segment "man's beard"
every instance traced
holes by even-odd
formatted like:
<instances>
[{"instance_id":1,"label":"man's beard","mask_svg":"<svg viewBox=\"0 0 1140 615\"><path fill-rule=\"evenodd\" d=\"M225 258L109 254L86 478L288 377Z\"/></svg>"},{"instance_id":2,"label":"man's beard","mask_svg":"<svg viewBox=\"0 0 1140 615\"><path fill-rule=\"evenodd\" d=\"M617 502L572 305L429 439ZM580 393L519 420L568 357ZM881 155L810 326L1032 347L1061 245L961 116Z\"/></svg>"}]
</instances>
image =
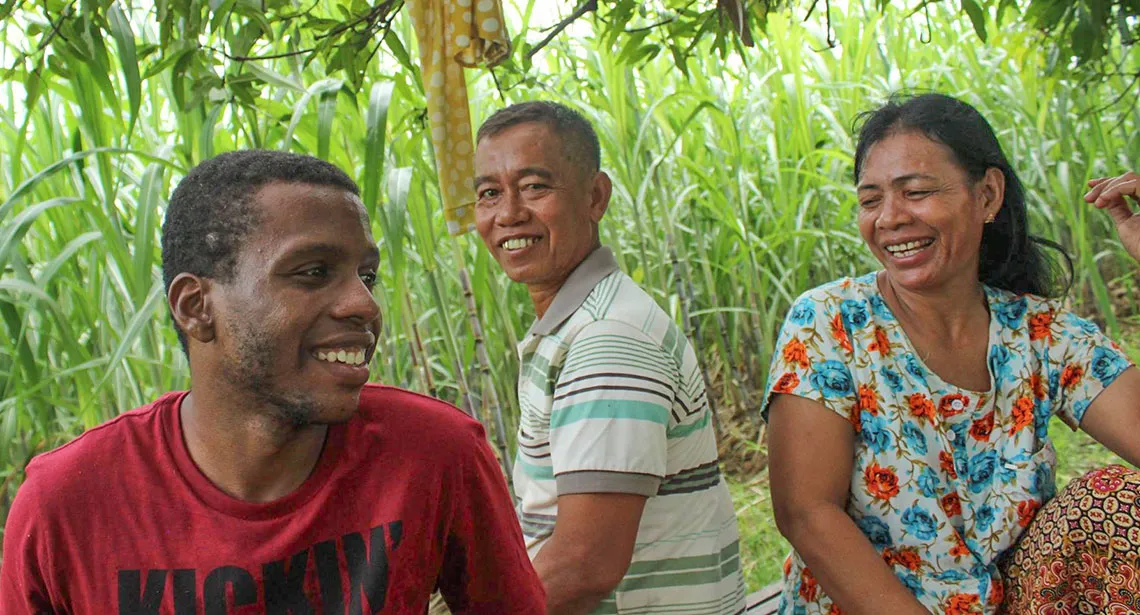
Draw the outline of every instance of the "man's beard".
<instances>
[{"instance_id":1,"label":"man's beard","mask_svg":"<svg viewBox=\"0 0 1140 615\"><path fill-rule=\"evenodd\" d=\"M320 407L312 397L301 391L284 391L273 383L272 364L276 354L270 335L264 331L242 325L242 329L234 331L236 357L229 360L230 365L223 371L223 375L235 386L249 393L257 400L272 408L276 419L294 427L301 427L320 422Z\"/></svg>"}]
</instances>

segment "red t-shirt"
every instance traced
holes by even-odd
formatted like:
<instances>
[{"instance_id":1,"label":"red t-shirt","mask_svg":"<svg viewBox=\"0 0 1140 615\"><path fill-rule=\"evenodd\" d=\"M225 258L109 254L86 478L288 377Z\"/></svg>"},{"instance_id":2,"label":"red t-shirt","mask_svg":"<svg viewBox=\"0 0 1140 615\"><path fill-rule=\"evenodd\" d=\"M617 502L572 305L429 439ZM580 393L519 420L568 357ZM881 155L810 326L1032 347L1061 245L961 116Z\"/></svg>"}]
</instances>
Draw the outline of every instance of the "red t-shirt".
<instances>
[{"instance_id":1,"label":"red t-shirt","mask_svg":"<svg viewBox=\"0 0 1140 615\"><path fill-rule=\"evenodd\" d=\"M213 485L192 462L181 435L179 404L186 393L172 393L86 432L73 442L33 459L8 516L0 571L0 611L5 615L60 613L82 615L163 613L167 615L338 614L370 613L424 615L432 590L439 588L456 614L544 614L544 592L527 556L503 477L479 424L444 402L395 388L369 385L362 391L359 414L346 424L330 427L322 455L310 477L292 493L273 502L258 504L233 499Z\"/></svg>"}]
</instances>

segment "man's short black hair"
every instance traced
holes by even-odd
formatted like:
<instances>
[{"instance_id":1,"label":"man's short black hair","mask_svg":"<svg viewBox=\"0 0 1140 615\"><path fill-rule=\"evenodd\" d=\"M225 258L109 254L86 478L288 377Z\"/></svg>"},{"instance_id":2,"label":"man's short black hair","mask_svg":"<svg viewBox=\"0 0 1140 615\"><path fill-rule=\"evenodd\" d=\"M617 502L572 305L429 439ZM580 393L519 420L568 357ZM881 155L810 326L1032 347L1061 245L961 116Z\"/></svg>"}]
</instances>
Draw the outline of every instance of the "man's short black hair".
<instances>
[{"instance_id":1,"label":"man's short black hair","mask_svg":"<svg viewBox=\"0 0 1140 615\"><path fill-rule=\"evenodd\" d=\"M254 195L262 186L275 182L299 183L337 187L359 196L359 189L354 181L335 165L311 156L278 151L252 149L224 153L201 163L190 171L176 187L168 204L162 229L162 265L164 285L168 293L174 277L182 273L229 282L234 274L241 244L260 222L256 211L250 207ZM175 324L182 349L187 350L186 334Z\"/></svg>"},{"instance_id":2,"label":"man's short black hair","mask_svg":"<svg viewBox=\"0 0 1140 615\"><path fill-rule=\"evenodd\" d=\"M476 142L492 137L516 125L534 122L545 124L561 138L565 153L572 163L589 172L597 172L600 168L601 149L598 137L590 122L580 113L562 104L550 101L529 101L509 106L496 112L483 123L477 133Z\"/></svg>"}]
</instances>

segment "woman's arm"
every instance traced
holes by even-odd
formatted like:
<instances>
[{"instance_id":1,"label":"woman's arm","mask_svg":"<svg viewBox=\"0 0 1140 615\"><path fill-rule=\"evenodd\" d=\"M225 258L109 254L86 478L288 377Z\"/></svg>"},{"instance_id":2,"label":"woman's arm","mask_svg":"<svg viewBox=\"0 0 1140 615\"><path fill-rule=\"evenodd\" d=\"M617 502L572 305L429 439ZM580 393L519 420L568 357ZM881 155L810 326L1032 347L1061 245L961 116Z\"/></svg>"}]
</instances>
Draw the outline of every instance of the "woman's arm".
<instances>
[{"instance_id":1,"label":"woman's arm","mask_svg":"<svg viewBox=\"0 0 1140 615\"><path fill-rule=\"evenodd\" d=\"M902 583L845 511L854 465L854 430L849 422L817 402L793 395L778 395L771 401L768 433L769 443L771 488L777 526L804 560L828 596L847 614L867 614L930 615Z\"/></svg>"},{"instance_id":2,"label":"woman's arm","mask_svg":"<svg viewBox=\"0 0 1140 615\"><path fill-rule=\"evenodd\" d=\"M1133 367L1126 370L1092 402L1081 422L1081 429L1134 466L1140 467L1140 371ZM1129 200L1140 201L1140 176L1135 172L1128 172L1119 176L1093 179L1087 182L1091 189L1084 197L1086 201L1108 212L1115 224L1122 244L1133 258L1140 262L1140 212L1135 212Z\"/></svg>"},{"instance_id":3,"label":"woman's arm","mask_svg":"<svg viewBox=\"0 0 1140 615\"><path fill-rule=\"evenodd\" d=\"M1140 467L1140 369L1131 366L1118 376L1114 382L1098 395L1086 411L1080 425L1082 430L1135 467Z\"/></svg>"}]
</instances>

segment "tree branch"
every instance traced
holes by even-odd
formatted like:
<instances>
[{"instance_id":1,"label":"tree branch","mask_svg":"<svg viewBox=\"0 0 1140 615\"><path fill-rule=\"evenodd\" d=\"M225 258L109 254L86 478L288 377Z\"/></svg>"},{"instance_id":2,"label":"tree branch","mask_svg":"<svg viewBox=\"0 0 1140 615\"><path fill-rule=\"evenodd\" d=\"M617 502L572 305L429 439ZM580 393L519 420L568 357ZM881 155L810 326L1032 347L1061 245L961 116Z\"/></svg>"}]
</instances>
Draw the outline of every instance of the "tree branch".
<instances>
[{"instance_id":1,"label":"tree branch","mask_svg":"<svg viewBox=\"0 0 1140 615\"><path fill-rule=\"evenodd\" d=\"M593 11L597 11L597 0L587 0L577 7L571 15L554 26L549 34L542 40L528 51L525 59L529 60L540 50L547 45L559 34L573 22L587 13Z\"/></svg>"}]
</instances>

